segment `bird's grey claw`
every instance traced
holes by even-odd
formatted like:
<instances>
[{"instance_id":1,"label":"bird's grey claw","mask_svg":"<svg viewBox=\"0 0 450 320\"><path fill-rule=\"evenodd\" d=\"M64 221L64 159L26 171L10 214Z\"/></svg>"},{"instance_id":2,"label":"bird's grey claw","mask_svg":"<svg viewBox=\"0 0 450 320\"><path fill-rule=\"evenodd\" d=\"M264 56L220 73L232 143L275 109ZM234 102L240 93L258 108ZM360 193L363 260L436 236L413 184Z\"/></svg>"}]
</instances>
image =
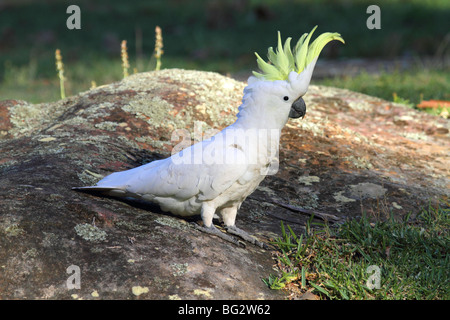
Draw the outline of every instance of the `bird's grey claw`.
<instances>
[{"instance_id":1,"label":"bird's grey claw","mask_svg":"<svg viewBox=\"0 0 450 320\"><path fill-rule=\"evenodd\" d=\"M211 227L207 227L201 226L196 223L193 223L194 228L200 231L213 235L217 236L222 239L229 242L241 247L246 247L245 243L223 232L218 229L212 224Z\"/></svg>"},{"instance_id":2,"label":"bird's grey claw","mask_svg":"<svg viewBox=\"0 0 450 320\"><path fill-rule=\"evenodd\" d=\"M226 232L240 237L244 240L250 243L260 247L264 249L269 249L268 245L258 240L254 237L249 234L245 231L236 227L237 226L229 226L231 227L226 227Z\"/></svg>"}]
</instances>

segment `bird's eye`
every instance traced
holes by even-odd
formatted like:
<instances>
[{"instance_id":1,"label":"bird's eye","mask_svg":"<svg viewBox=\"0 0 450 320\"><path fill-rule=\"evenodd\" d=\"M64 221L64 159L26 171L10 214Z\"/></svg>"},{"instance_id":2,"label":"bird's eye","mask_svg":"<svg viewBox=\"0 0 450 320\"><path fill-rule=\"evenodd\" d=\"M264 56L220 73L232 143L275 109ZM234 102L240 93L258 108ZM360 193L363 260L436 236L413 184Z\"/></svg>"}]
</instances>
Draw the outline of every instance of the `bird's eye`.
<instances>
[{"instance_id":1,"label":"bird's eye","mask_svg":"<svg viewBox=\"0 0 450 320\"><path fill-rule=\"evenodd\" d=\"M289 99L289 97L288 96L284 96L283 99L284 101L288 101Z\"/></svg>"}]
</instances>

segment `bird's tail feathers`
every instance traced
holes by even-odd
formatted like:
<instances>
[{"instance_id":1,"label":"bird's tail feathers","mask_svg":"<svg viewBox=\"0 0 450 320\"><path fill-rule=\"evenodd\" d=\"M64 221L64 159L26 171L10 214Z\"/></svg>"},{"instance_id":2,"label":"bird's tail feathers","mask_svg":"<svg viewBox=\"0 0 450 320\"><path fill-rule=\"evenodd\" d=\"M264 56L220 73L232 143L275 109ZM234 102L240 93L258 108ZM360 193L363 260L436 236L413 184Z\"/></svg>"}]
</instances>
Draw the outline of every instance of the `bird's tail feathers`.
<instances>
[{"instance_id":1,"label":"bird's tail feathers","mask_svg":"<svg viewBox=\"0 0 450 320\"><path fill-rule=\"evenodd\" d=\"M85 187L73 187L72 190L82 191L85 192L96 192L112 196L120 197L124 197L128 195L126 190L115 187L94 186L87 186Z\"/></svg>"}]
</instances>

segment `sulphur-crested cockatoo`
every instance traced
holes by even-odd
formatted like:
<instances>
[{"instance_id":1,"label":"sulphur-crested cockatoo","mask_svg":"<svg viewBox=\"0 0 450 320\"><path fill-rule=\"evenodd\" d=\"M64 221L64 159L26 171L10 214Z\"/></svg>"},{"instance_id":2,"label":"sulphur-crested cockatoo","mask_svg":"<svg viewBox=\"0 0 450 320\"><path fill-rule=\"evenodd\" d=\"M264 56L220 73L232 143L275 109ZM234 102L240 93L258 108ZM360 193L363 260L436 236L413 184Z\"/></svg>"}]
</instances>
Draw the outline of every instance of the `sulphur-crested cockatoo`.
<instances>
[{"instance_id":1,"label":"sulphur-crested cockatoo","mask_svg":"<svg viewBox=\"0 0 450 320\"><path fill-rule=\"evenodd\" d=\"M306 107L302 97L307 91L316 61L323 47L331 40L344 41L338 33L325 33L316 38L314 42L308 44L316 27L308 34L304 34L292 50L289 37L283 44L278 32L278 45L275 51L270 46L268 53L269 64L256 53L260 73L256 72L248 80L236 121L209 139L197 143L165 159L155 161L127 171L113 173L98 182L96 186L73 188L85 191L97 191L111 196L130 197L146 200L158 204L163 211L168 211L179 216L201 215L203 226L198 228L237 244L237 239L217 229L212 222L215 213L220 214L227 233L237 235L245 240L260 246L264 244L235 226L236 213L244 200L255 190L266 175L274 172L278 162L278 149L281 130L290 118L297 118L305 116Z\"/></svg>"}]
</instances>

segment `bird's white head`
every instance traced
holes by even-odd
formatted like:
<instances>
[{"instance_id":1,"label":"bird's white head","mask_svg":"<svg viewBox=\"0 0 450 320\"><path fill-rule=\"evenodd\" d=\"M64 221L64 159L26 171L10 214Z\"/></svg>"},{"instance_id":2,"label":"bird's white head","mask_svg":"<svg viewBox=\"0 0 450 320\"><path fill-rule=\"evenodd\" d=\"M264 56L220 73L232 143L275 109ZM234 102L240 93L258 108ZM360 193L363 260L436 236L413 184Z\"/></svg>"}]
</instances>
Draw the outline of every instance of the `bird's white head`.
<instances>
[{"instance_id":1,"label":"bird's white head","mask_svg":"<svg viewBox=\"0 0 450 320\"><path fill-rule=\"evenodd\" d=\"M289 117L294 118L304 117L307 109L302 98L307 91L317 59L324 46L332 40L344 41L339 33L323 33L309 45L309 41L317 26L309 33L304 33L292 50L291 45L291 38L287 38L283 45L279 31L278 34L278 45L275 52L271 46L268 50L268 58L270 63L265 62L256 52L258 66L261 72L253 72L253 76L248 79L248 85L244 90L243 103L239 109L238 119L245 118L248 122L253 117L252 123L261 127L281 129L286 123Z\"/></svg>"}]
</instances>

